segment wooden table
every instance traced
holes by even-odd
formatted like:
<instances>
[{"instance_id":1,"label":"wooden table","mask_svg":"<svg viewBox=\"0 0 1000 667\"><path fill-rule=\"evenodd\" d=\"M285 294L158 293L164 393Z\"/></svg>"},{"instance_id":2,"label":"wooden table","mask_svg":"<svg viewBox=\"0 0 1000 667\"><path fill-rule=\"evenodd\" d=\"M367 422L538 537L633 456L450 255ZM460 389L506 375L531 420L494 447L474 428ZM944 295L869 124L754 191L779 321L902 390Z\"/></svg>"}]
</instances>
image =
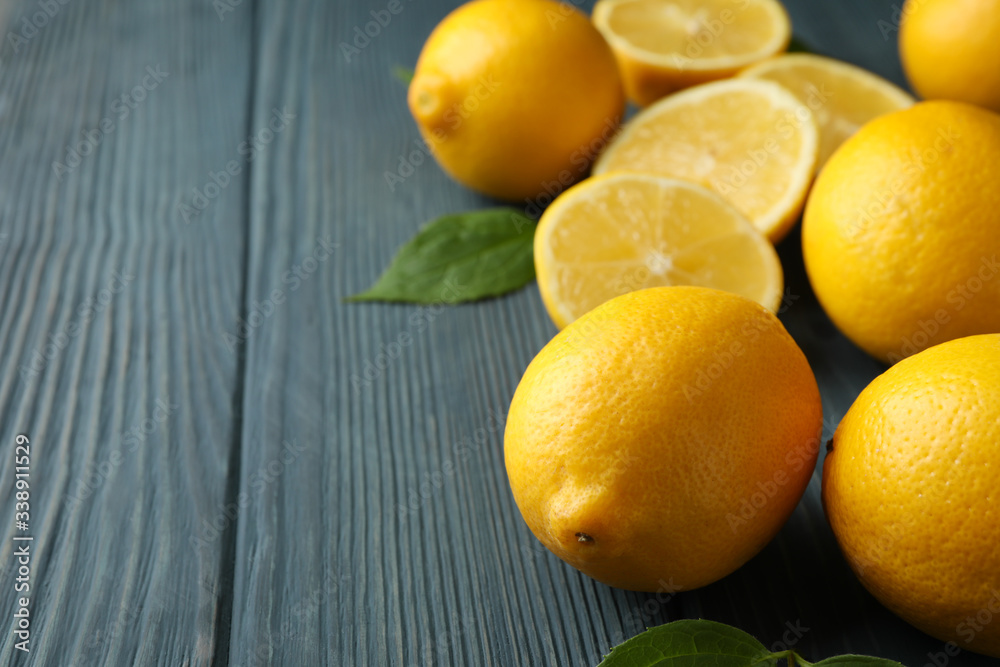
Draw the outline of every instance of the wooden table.
<instances>
[{"instance_id":1,"label":"wooden table","mask_svg":"<svg viewBox=\"0 0 1000 667\"><path fill-rule=\"evenodd\" d=\"M502 460L502 420L526 364L554 333L534 286L503 298L453 308L343 303L342 298L370 285L403 242L432 217L489 203L449 180L429 159L390 191L385 178L419 139L392 67L413 65L425 36L458 0L411 0L355 54L341 49L387 3L308 0L22 0L0 10L0 289L0 498L3 502L0 663L43 665L595 665L611 646L649 626L689 616L736 624L769 644L785 641L811 659L853 650L922 665L944 645L897 620L862 589L842 559L819 504L819 473L780 537L740 571L709 587L666 597L617 591L584 577L542 549L521 520L508 489ZM839 336L819 309L804 277L796 234L780 245L793 303L781 316L810 359L821 386L829 429L836 424L860 389L883 368ZM891 0L788 0L797 35L820 52L853 61L900 82ZM16 550L30 544L30 654L15 650ZM21 433L30 441L30 524L25 531L14 526L15 439ZM962 652L949 665L986 665L991 661Z\"/></svg>"}]
</instances>

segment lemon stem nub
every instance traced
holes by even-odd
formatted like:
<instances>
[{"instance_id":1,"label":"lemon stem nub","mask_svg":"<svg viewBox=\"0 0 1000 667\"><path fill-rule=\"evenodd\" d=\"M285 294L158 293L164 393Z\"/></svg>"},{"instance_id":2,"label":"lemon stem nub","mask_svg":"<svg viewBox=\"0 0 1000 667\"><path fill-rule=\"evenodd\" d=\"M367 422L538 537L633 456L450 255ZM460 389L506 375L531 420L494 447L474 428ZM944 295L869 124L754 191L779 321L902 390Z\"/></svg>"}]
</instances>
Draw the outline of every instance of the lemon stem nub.
<instances>
[{"instance_id":1,"label":"lemon stem nub","mask_svg":"<svg viewBox=\"0 0 1000 667\"><path fill-rule=\"evenodd\" d=\"M578 538L578 541L583 543L594 542L594 538L587 534L582 532L578 532L574 535Z\"/></svg>"},{"instance_id":2,"label":"lemon stem nub","mask_svg":"<svg viewBox=\"0 0 1000 667\"><path fill-rule=\"evenodd\" d=\"M431 127L437 127L442 120L441 116L444 110L444 105L442 95L445 85L444 80L438 76L422 74L417 74L411 84L411 111L418 120Z\"/></svg>"},{"instance_id":3,"label":"lemon stem nub","mask_svg":"<svg viewBox=\"0 0 1000 667\"><path fill-rule=\"evenodd\" d=\"M420 109L426 113L433 111L436 107L436 97L426 90L418 93L417 102Z\"/></svg>"}]
</instances>

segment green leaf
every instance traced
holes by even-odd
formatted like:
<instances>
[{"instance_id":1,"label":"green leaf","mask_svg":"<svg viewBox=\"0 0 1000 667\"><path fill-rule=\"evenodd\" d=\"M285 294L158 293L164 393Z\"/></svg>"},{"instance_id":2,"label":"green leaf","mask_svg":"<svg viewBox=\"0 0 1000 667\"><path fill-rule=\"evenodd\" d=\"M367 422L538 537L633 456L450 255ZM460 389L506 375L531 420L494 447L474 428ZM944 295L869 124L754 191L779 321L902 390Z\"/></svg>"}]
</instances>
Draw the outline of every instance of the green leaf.
<instances>
[{"instance_id":1,"label":"green leaf","mask_svg":"<svg viewBox=\"0 0 1000 667\"><path fill-rule=\"evenodd\" d=\"M397 65L392 67L392 75L403 84L408 86L411 82L415 74L414 69Z\"/></svg>"},{"instance_id":2,"label":"green leaf","mask_svg":"<svg viewBox=\"0 0 1000 667\"><path fill-rule=\"evenodd\" d=\"M755 667L776 666L779 660L787 660L788 664L804 667L905 667L900 663L886 659L857 655L843 655L811 663L789 650L771 653L753 636L725 624L704 620L682 620L651 628L616 647L597 667Z\"/></svg>"},{"instance_id":3,"label":"green leaf","mask_svg":"<svg viewBox=\"0 0 1000 667\"><path fill-rule=\"evenodd\" d=\"M444 216L428 224L403 246L377 282L366 291L348 298L347 301L388 301L427 304L464 302L500 295L519 288L534 279L533 247L534 221L514 208L496 208Z\"/></svg>"},{"instance_id":4,"label":"green leaf","mask_svg":"<svg viewBox=\"0 0 1000 667\"><path fill-rule=\"evenodd\" d=\"M799 38L793 35L791 38L787 51L789 53L809 53L816 54L816 51Z\"/></svg>"},{"instance_id":5,"label":"green leaf","mask_svg":"<svg viewBox=\"0 0 1000 667\"><path fill-rule=\"evenodd\" d=\"M855 655L842 655L825 659L815 663L812 663L813 667L904 667L901 663L886 659L867 656Z\"/></svg>"},{"instance_id":6,"label":"green leaf","mask_svg":"<svg viewBox=\"0 0 1000 667\"><path fill-rule=\"evenodd\" d=\"M753 665L776 665L776 661L759 641L749 634L727 625L707 620L680 620L649 629L614 648L598 667L749 667Z\"/></svg>"}]
</instances>

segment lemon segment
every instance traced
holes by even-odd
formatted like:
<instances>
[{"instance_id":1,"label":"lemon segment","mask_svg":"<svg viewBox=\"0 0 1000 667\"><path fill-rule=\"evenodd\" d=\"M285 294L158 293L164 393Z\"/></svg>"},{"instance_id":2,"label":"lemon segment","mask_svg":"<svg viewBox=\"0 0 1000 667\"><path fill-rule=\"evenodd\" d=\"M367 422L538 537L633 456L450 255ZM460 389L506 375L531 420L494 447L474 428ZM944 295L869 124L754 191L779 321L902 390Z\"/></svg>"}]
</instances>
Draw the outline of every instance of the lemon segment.
<instances>
[{"instance_id":1,"label":"lemon segment","mask_svg":"<svg viewBox=\"0 0 1000 667\"><path fill-rule=\"evenodd\" d=\"M781 265L773 246L733 207L711 191L690 183L647 174L616 173L582 182L559 197L544 213L535 236L535 263L542 298L552 319L560 329L595 307L625 292L656 286L699 285L740 294L776 311L782 297L783 281Z\"/></svg>"},{"instance_id":2,"label":"lemon segment","mask_svg":"<svg viewBox=\"0 0 1000 667\"><path fill-rule=\"evenodd\" d=\"M789 18L777 0L600 0L595 6L592 19L595 25L606 38L619 62L628 95L637 104L645 106L672 92L696 84L733 76L739 69L786 50L791 32Z\"/></svg>"},{"instance_id":3,"label":"lemon segment","mask_svg":"<svg viewBox=\"0 0 1000 667\"><path fill-rule=\"evenodd\" d=\"M791 93L776 83L754 79L732 79L698 86L666 98L637 114L596 161L593 174L627 171L651 173L692 182L708 187L727 199L773 242L780 240L797 220L813 177L818 154L819 134L812 112Z\"/></svg>"},{"instance_id":4,"label":"lemon segment","mask_svg":"<svg viewBox=\"0 0 1000 667\"><path fill-rule=\"evenodd\" d=\"M813 112L820 131L820 142L818 166L822 167L837 148L863 125L876 117L912 106L915 102L913 97L887 80L851 64L817 55L797 53L783 55L764 61L741 72L738 76L774 81L790 91Z\"/></svg>"}]
</instances>

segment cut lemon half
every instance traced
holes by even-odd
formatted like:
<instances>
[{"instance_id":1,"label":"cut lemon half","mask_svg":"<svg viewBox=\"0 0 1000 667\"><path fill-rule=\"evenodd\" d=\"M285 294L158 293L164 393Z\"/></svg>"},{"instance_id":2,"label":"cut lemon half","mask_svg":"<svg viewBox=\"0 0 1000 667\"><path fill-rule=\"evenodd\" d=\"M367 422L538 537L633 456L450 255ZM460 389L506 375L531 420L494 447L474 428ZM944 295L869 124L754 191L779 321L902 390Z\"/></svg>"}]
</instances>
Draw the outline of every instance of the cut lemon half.
<instances>
[{"instance_id":1,"label":"cut lemon half","mask_svg":"<svg viewBox=\"0 0 1000 667\"><path fill-rule=\"evenodd\" d=\"M694 182L710 188L728 200L774 243L780 240L795 222L801 210L815 170L818 146L818 131L812 112L790 92L774 82L746 78L732 79L701 85L668 97L639 113L609 145L594 166L594 175L622 171L646 172Z\"/></svg>"},{"instance_id":2,"label":"cut lemon half","mask_svg":"<svg viewBox=\"0 0 1000 667\"><path fill-rule=\"evenodd\" d=\"M628 96L638 105L645 106L674 91L697 84L733 76L739 70L785 50L791 37L790 20L778 0L598 0L591 18L611 46L619 63Z\"/></svg>"},{"instance_id":3,"label":"cut lemon half","mask_svg":"<svg viewBox=\"0 0 1000 667\"><path fill-rule=\"evenodd\" d=\"M783 272L775 249L740 212L712 191L691 183L647 174L617 173L587 180L566 191L549 206L541 218L534 240L535 265L542 299L553 321L560 329L602 303L627 292L654 286L689 285L709 287L740 294L776 311L783 293Z\"/></svg>"},{"instance_id":4,"label":"cut lemon half","mask_svg":"<svg viewBox=\"0 0 1000 667\"><path fill-rule=\"evenodd\" d=\"M817 55L796 53L784 55L759 63L741 72L738 76L774 81L788 89L814 113L820 132L820 142L818 166L821 167L838 147L864 124L878 116L910 107L915 103L914 98L897 86L874 74L851 64Z\"/></svg>"}]
</instances>

